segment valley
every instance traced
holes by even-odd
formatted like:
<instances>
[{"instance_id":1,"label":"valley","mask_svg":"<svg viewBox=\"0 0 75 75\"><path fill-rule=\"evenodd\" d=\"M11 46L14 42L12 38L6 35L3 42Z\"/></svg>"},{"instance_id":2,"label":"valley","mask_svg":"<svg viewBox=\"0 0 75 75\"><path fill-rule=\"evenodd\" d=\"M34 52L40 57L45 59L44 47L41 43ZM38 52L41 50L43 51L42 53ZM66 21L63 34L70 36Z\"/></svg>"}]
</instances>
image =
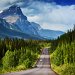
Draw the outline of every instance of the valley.
<instances>
[{"instance_id":1,"label":"valley","mask_svg":"<svg viewBox=\"0 0 75 75\"><path fill-rule=\"evenodd\" d=\"M0 75L75 75L75 9L74 11L75 7L74 5L68 5L66 6L58 3L60 3L60 0L56 3L57 2L53 2L58 0L22 0L1 0L0 3ZM61 1L62 2L64 3L64 1Z\"/></svg>"}]
</instances>

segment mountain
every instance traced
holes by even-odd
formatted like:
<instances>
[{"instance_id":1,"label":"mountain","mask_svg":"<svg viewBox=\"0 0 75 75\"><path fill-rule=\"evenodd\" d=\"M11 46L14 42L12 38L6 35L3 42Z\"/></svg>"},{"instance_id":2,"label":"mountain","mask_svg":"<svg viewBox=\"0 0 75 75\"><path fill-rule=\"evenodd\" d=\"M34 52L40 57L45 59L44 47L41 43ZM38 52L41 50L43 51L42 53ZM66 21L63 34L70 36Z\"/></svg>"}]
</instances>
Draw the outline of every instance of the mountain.
<instances>
[{"instance_id":1,"label":"mountain","mask_svg":"<svg viewBox=\"0 0 75 75\"><path fill-rule=\"evenodd\" d=\"M9 31L10 34L12 30L13 34L17 35L17 33L21 33L19 34L23 33L22 34L21 38L22 37L24 33L24 36L26 34L30 37L32 38L33 37L37 39L37 38L41 39L45 38L46 39L52 39L56 38L64 33L65 32L51 30L43 29L41 28L39 24L33 22L29 22L27 19L27 18L22 12L20 7L16 5L12 5L12 6L7 9L6 9L0 13L0 18L3 18L1 19L0 19L0 23L4 28L5 29ZM15 34L14 32L15 30ZM1 35L3 35L2 33Z\"/></svg>"},{"instance_id":2,"label":"mountain","mask_svg":"<svg viewBox=\"0 0 75 75\"><path fill-rule=\"evenodd\" d=\"M40 25L34 22L31 22L32 27L38 31L42 29Z\"/></svg>"},{"instance_id":3,"label":"mountain","mask_svg":"<svg viewBox=\"0 0 75 75\"><path fill-rule=\"evenodd\" d=\"M13 5L7 9L3 10L0 14L1 19L2 18L6 17L11 16L11 17L16 15L17 16L22 18L26 20L27 20L27 17L23 15L23 14L19 6L15 5Z\"/></svg>"},{"instance_id":4,"label":"mountain","mask_svg":"<svg viewBox=\"0 0 75 75\"><path fill-rule=\"evenodd\" d=\"M15 25L13 26L17 26L23 33L26 33L32 35L37 35L37 33L33 27L31 25L29 21L28 21L26 16L24 15L23 14L19 6L15 5L14 5L10 7L8 7L10 8L5 10L1 13L0 14L0 18L1 18L5 19L8 23L13 24ZM11 29L16 30L14 28Z\"/></svg>"},{"instance_id":5,"label":"mountain","mask_svg":"<svg viewBox=\"0 0 75 75\"><path fill-rule=\"evenodd\" d=\"M3 38L7 37L12 38L17 38L30 39L38 39L36 40L40 39L44 39L36 36L34 36L30 35L25 33L23 33L19 31L13 30L8 28L9 26L9 22L8 24L5 20L1 19L0 20L0 37ZM6 24L7 27L5 27Z\"/></svg>"},{"instance_id":6,"label":"mountain","mask_svg":"<svg viewBox=\"0 0 75 75\"><path fill-rule=\"evenodd\" d=\"M46 29L40 29L42 30L38 31L40 36L48 39L55 39L59 36L65 33L61 31L50 30Z\"/></svg>"},{"instance_id":7,"label":"mountain","mask_svg":"<svg viewBox=\"0 0 75 75\"><path fill-rule=\"evenodd\" d=\"M38 34L39 35L44 38L47 39L54 39L63 34L65 33L61 31L50 30L48 29L42 29L39 24L32 22L31 21L32 26L37 30Z\"/></svg>"}]
</instances>

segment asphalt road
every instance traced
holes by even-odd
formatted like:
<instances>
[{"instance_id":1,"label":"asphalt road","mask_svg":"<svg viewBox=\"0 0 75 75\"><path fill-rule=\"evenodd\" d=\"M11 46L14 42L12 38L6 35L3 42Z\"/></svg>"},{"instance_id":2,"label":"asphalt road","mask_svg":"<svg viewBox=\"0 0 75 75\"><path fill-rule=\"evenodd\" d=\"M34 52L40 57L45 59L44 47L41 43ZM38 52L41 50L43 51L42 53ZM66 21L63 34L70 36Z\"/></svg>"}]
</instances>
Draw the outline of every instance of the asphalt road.
<instances>
[{"instance_id":1,"label":"asphalt road","mask_svg":"<svg viewBox=\"0 0 75 75\"><path fill-rule=\"evenodd\" d=\"M58 75L51 69L50 64L50 58L48 57L50 57L48 53L48 49L46 48L44 48L41 55L39 60L38 61L36 65L37 67L36 68L24 71L16 72L4 74L2 75Z\"/></svg>"}]
</instances>

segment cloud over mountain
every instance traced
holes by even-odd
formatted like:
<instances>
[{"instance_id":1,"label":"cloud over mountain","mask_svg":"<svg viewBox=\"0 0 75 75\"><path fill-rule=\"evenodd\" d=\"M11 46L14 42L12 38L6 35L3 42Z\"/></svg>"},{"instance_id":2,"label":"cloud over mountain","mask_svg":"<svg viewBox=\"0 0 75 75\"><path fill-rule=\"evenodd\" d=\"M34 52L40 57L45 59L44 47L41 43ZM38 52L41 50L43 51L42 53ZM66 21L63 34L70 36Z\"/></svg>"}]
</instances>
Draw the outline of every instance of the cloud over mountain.
<instances>
[{"instance_id":1,"label":"cloud over mountain","mask_svg":"<svg viewBox=\"0 0 75 75\"><path fill-rule=\"evenodd\" d=\"M1 6L0 10L2 10L2 6L5 10L5 8L13 4L16 4L20 6L23 12L28 18L29 21L32 21L40 24L42 28L50 29L54 30L58 30L67 31L67 29L73 28L73 24L75 24L75 6L73 3L72 5L73 0L69 6L68 4L71 2L69 2L66 0L67 5L64 4L63 3L63 7L61 3L56 0L1 0L0 3L0 8Z\"/></svg>"},{"instance_id":2,"label":"cloud over mountain","mask_svg":"<svg viewBox=\"0 0 75 75\"><path fill-rule=\"evenodd\" d=\"M75 24L75 5L65 6L57 5L54 3L47 3L33 2L31 5L26 8L24 8L22 9L24 13L24 14L28 16L29 21L33 21L38 23L44 28L58 30L66 31L68 29L73 28L73 24Z\"/></svg>"}]
</instances>

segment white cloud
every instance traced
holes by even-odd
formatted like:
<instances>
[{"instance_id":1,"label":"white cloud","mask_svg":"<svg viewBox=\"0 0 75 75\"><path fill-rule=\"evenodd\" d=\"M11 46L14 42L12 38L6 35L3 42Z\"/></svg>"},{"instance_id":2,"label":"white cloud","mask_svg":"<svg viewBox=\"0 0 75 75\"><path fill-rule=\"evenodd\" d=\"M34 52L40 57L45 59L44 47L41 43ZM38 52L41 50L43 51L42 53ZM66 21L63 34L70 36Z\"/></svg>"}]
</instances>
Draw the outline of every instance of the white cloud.
<instances>
[{"instance_id":1,"label":"white cloud","mask_svg":"<svg viewBox=\"0 0 75 75\"><path fill-rule=\"evenodd\" d=\"M0 6L2 6L14 3L15 2L19 0L0 0Z\"/></svg>"},{"instance_id":2,"label":"white cloud","mask_svg":"<svg viewBox=\"0 0 75 75\"><path fill-rule=\"evenodd\" d=\"M73 28L73 24L75 24L75 5L67 6L56 5L55 3L51 4L53 3L47 3L33 2L31 5L26 8L23 8L24 14L28 16L28 20L31 21L33 21L38 23L42 26L41 27L48 29L52 29L66 31L69 29L72 29Z\"/></svg>"},{"instance_id":3,"label":"white cloud","mask_svg":"<svg viewBox=\"0 0 75 75\"><path fill-rule=\"evenodd\" d=\"M23 12L28 18L28 19L31 23L32 21L37 23L41 25L42 28L50 29L59 30L66 31L71 28L72 29L73 28L73 24L75 24L75 5L65 6L57 5L54 3L47 3L35 1L35 2L32 0L28 0L29 2L26 8L26 4L27 4L25 1L21 0L0 0L0 10L2 10L7 7L7 6L12 4L15 3L16 3L21 6L21 8ZM25 5L25 9L24 7Z\"/></svg>"},{"instance_id":4,"label":"white cloud","mask_svg":"<svg viewBox=\"0 0 75 75\"><path fill-rule=\"evenodd\" d=\"M39 20L39 16L30 16L32 17L27 17L30 22L34 22L32 21L37 22L38 21L39 23L40 18Z\"/></svg>"},{"instance_id":5,"label":"white cloud","mask_svg":"<svg viewBox=\"0 0 75 75\"><path fill-rule=\"evenodd\" d=\"M2 10L7 8L11 5L15 3L17 3L23 0L0 0L0 10Z\"/></svg>"},{"instance_id":6,"label":"white cloud","mask_svg":"<svg viewBox=\"0 0 75 75\"><path fill-rule=\"evenodd\" d=\"M41 25L43 29L44 28L44 29L51 29L51 30L60 30L60 31L64 31L65 32L65 31L68 31L66 29L68 29L71 28L72 30L73 26L70 25L65 25L65 24L57 24L57 23L55 24L55 23L51 24L50 23L44 23ZM72 27L72 28L71 28Z\"/></svg>"}]
</instances>

